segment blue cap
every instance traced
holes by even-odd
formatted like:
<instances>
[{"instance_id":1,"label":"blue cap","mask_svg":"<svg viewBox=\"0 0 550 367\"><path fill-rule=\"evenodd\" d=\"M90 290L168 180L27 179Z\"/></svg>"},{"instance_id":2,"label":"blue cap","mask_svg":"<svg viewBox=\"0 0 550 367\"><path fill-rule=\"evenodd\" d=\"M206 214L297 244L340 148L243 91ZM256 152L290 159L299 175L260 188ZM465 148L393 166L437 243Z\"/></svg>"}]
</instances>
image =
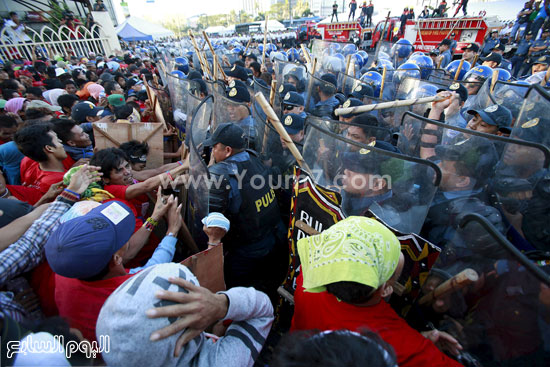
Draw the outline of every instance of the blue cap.
<instances>
[{"instance_id":1,"label":"blue cap","mask_svg":"<svg viewBox=\"0 0 550 367\"><path fill-rule=\"evenodd\" d=\"M221 123L216 129L210 138L206 139L203 144L203 145L207 147L216 145L218 143L231 147L235 149L240 149L244 148L246 144L245 131L241 127L236 124L230 123Z\"/></svg>"},{"instance_id":2,"label":"blue cap","mask_svg":"<svg viewBox=\"0 0 550 367\"><path fill-rule=\"evenodd\" d=\"M362 106L363 104L364 103L360 100L355 98L349 98L342 104L342 108L347 108L351 107ZM341 117L346 118L350 118L356 116L353 114L347 114L345 115L341 115Z\"/></svg>"},{"instance_id":3,"label":"blue cap","mask_svg":"<svg viewBox=\"0 0 550 367\"><path fill-rule=\"evenodd\" d=\"M296 92L292 91L289 92L285 94L282 102L284 105L297 106L305 106L305 102L303 96Z\"/></svg>"},{"instance_id":4,"label":"blue cap","mask_svg":"<svg viewBox=\"0 0 550 367\"><path fill-rule=\"evenodd\" d=\"M130 208L121 202L111 201L95 208L83 216L75 218L61 224L48 240L45 246L45 252L49 265L55 273L68 278L86 279L94 276L101 272L108 264L113 255L128 241L134 232L135 224L135 217Z\"/></svg>"},{"instance_id":5,"label":"blue cap","mask_svg":"<svg viewBox=\"0 0 550 367\"><path fill-rule=\"evenodd\" d=\"M287 93L293 91L293 92L297 92L297 91L296 87L292 84L288 83L284 83L279 87L278 91L281 97L287 96L286 95Z\"/></svg>"},{"instance_id":6,"label":"blue cap","mask_svg":"<svg viewBox=\"0 0 550 367\"><path fill-rule=\"evenodd\" d=\"M468 110L467 113L472 115L477 114L480 116L485 123L501 128L510 126L512 122L512 115L510 111L505 107L497 104L486 107L485 109L472 110Z\"/></svg>"},{"instance_id":7,"label":"blue cap","mask_svg":"<svg viewBox=\"0 0 550 367\"><path fill-rule=\"evenodd\" d=\"M293 135L297 134L304 129L304 118L301 116L297 114L287 114L284 119L283 121L283 125L288 134Z\"/></svg>"},{"instance_id":8,"label":"blue cap","mask_svg":"<svg viewBox=\"0 0 550 367\"><path fill-rule=\"evenodd\" d=\"M227 93L227 97L231 100L237 102L243 103L243 102L247 103L251 102L251 97L249 92L247 88L239 85L235 85L234 87L228 89Z\"/></svg>"}]
</instances>

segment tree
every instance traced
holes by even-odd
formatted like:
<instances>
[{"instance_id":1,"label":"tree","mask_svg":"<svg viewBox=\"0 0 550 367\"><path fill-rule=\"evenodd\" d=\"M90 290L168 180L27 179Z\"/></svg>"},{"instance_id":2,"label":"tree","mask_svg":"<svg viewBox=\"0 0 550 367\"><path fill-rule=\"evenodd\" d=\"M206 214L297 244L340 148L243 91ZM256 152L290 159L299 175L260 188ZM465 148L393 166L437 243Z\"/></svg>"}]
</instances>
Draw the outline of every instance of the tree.
<instances>
[{"instance_id":1,"label":"tree","mask_svg":"<svg viewBox=\"0 0 550 367\"><path fill-rule=\"evenodd\" d=\"M314 16L314 14L309 8L305 10L301 15L303 17L309 17Z\"/></svg>"},{"instance_id":2,"label":"tree","mask_svg":"<svg viewBox=\"0 0 550 367\"><path fill-rule=\"evenodd\" d=\"M295 18L299 18L306 10L309 10L309 6L308 3L310 2L303 0L294 0L293 3L295 4L293 8L292 7L293 15Z\"/></svg>"},{"instance_id":3,"label":"tree","mask_svg":"<svg viewBox=\"0 0 550 367\"><path fill-rule=\"evenodd\" d=\"M254 19L254 21L264 21L265 19L265 13L259 13L258 16L257 15Z\"/></svg>"}]
</instances>

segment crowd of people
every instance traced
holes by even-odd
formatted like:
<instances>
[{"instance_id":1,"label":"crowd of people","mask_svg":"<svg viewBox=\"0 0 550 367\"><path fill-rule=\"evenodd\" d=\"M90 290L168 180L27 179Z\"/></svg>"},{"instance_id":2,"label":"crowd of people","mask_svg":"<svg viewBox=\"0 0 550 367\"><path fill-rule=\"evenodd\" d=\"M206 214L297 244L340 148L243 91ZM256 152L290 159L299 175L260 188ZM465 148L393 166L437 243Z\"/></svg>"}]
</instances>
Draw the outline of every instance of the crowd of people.
<instances>
[{"instance_id":1,"label":"crowd of people","mask_svg":"<svg viewBox=\"0 0 550 367\"><path fill-rule=\"evenodd\" d=\"M201 53L187 40L128 45L122 55L87 55L12 60L0 70L0 313L2 365L51 365L254 366L323 366L344 365L407 366L547 365L550 360L548 254L549 187L547 109L550 105L547 49L550 30L535 17L531 30L511 32L509 40L526 52L524 60L505 60L504 38L494 31L481 46L473 42L464 47L461 60L455 60L456 40L446 39L430 53L415 52L411 43L403 39L374 55L357 49L355 45L315 40L311 51L261 39L214 39ZM320 214L296 212L298 187L273 184L294 179L296 165L302 166L331 201L325 209L337 223L303 230L307 235L292 239L298 221ZM197 252L210 250L222 247L225 290L214 292L181 261ZM140 124L163 121L163 152L152 151L146 141L109 139L109 125ZM395 106L366 111L364 105L432 97L430 103ZM403 246L404 234L413 234L426 244L417 255ZM473 213L485 225L467 226L463 221ZM28 348L36 342L49 343L53 351ZM96 144L99 130L110 142L108 148ZM269 97L273 114L261 103L260 92ZM162 165L151 165L152 154L161 155ZM357 4L351 0L350 19L354 17ZM463 281L464 271L477 274ZM274 114L280 122L271 130ZM95 344L104 349L90 354ZM317 203L328 201L314 195Z\"/></svg>"}]
</instances>

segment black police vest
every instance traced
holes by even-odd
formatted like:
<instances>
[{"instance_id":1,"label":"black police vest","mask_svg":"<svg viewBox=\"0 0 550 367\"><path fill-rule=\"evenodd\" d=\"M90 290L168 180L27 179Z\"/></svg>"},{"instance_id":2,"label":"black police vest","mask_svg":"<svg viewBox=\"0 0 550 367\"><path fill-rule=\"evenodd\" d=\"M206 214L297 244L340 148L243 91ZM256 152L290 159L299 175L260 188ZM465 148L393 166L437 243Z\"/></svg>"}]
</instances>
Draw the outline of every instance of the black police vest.
<instances>
[{"instance_id":1,"label":"black police vest","mask_svg":"<svg viewBox=\"0 0 550 367\"><path fill-rule=\"evenodd\" d=\"M238 213L233 215L231 219L237 226L236 236L244 241L244 245L256 242L267 236L272 234L276 226L280 220L280 214L274 191L271 187L268 168L262 164L259 158L250 152L250 160L242 162L231 162L237 166L239 176L245 171L240 190L242 202Z\"/></svg>"}]
</instances>

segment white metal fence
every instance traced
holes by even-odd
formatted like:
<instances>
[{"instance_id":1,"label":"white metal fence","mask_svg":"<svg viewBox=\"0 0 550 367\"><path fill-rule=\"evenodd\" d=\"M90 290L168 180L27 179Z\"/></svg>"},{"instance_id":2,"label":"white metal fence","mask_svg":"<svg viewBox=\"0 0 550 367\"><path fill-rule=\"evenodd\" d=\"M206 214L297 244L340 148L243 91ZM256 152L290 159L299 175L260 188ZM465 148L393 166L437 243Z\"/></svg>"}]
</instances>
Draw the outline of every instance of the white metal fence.
<instances>
[{"instance_id":1,"label":"white metal fence","mask_svg":"<svg viewBox=\"0 0 550 367\"><path fill-rule=\"evenodd\" d=\"M58 56L68 57L73 56L87 57L90 52L98 54L105 54L109 48L108 45L108 39L99 25L95 24L89 29L83 26L77 26L74 31L64 25L60 27L57 31L49 26L43 26L38 32L28 27L25 32L31 40L27 42L18 35L4 27L0 32L0 58L4 60L25 59L31 59L33 53L39 56L50 58Z\"/></svg>"}]
</instances>

